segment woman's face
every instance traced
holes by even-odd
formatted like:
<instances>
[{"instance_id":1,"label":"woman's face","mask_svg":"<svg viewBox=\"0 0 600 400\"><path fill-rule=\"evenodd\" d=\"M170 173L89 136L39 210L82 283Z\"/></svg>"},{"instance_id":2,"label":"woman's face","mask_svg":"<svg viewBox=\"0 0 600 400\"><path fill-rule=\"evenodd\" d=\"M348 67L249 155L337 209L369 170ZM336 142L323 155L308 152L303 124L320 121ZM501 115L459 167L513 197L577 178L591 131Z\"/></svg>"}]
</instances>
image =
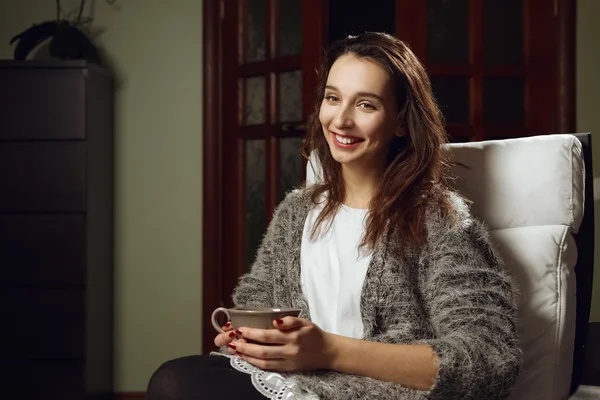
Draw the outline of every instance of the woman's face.
<instances>
[{"instance_id":1,"label":"woman's face","mask_svg":"<svg viewBox=\"0 0 600 400\"><path fill-rule=\"evenodd\" d=\"M319 119L333 158L345 167L371 169L384 169L387 150L394 135L401 135L396 118L397 110L392 81L388 74L382 67L366 59L359 59L350 54L339 57L332 66L329 72L324 95L320 108Z\"/></svg>"}]
</instances>

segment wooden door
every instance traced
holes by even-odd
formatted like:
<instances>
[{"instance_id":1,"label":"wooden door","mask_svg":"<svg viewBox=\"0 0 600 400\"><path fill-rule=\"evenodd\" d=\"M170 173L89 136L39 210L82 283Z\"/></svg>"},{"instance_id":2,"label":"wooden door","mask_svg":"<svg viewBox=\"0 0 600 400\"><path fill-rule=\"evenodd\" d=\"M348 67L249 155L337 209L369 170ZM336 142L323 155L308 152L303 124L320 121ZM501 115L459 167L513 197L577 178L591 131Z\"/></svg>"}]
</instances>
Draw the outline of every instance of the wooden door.
<instances>
[{"instance_id":1,"label":"wooden door","mask_svg":"<svg viewBox=\"0 0 600 400\"><path fill-rule=\"evenodd\" d=\"M214 192L205 192L203 290L203 344L205 353L213 348L214 331L208 319L213 309L222 305L231 306L230 296L238 277L250 267L275 207L289 190L303 182L305 165L300 153L304 132L303 127L314 100L313 90L316 84L316 69L322 43L323 0L222 0L205 2L205 54L217 68L205 72L205 84L211 85L205 91L205 113L218 114L220 119L205 127L211 137L205 150L205 187ZM212 40L207 43L207 34Z\"/></svg>"}]
</instances>

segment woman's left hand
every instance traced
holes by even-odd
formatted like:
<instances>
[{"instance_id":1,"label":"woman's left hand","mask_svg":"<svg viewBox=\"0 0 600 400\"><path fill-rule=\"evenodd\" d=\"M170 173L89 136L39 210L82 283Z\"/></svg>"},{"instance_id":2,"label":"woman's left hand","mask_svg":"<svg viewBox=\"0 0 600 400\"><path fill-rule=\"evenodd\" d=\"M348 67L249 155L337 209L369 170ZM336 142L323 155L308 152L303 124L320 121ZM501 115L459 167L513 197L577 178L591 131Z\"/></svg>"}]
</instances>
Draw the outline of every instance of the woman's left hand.
<instances>
[{"instance_id":1,"label":"woman's left hand","mask_svg":"<svg viewBox=\"0 0 600 400\"><path fill-rule=\"evenodd\" d=\"M259 342L259 344L235 341L227 345L246 361L264 370L291 372L295 371L321 369L329 369L335 353L335 347L336 335L325 332L309 320L292 317L287 317L273 321L274 329L258 329L241 327L235 332L244 339Z\"/></svg>"}]
</instances>

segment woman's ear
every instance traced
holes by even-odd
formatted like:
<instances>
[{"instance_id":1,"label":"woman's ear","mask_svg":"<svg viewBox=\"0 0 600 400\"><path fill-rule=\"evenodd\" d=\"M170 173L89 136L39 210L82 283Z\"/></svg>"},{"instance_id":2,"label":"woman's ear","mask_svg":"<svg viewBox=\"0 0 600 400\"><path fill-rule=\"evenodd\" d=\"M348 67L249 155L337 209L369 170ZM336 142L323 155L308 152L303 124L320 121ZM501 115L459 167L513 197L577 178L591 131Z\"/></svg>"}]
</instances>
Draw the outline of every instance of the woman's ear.
<instances>
[{"instance_id":1,"label":"woman's ear","mask_svg":"<svg viewBox=\"0 0 600 400\"><path fill-rule=\"evenodd\" d=\"M407 136L407 132L404 126L399 126L396 131L395 134L396 137L400 137L401 138Z\"/></svg>"}]
</instances>

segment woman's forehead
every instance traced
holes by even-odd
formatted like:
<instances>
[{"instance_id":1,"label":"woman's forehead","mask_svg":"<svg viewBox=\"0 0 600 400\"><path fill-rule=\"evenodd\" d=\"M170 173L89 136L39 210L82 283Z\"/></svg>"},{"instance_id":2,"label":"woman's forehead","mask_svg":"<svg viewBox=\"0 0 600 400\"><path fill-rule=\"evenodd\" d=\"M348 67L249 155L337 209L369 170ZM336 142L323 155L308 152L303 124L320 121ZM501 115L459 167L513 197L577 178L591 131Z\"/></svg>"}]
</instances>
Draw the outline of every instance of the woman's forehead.
<instances>
[{"instance_id":1,"label":"woman's forehead","mask_svg":"<svg viewBox=\"0 0 600 400\"><path fill-rule=\"evenodd\" d=\"M352 55L343 55L336 60L329 71L327 82L327 86L332 86L336 89L343 92L371 92L384 95L386 91L391 90L391 80L388 73L381 66L370 60L364 58L360 59Z\"/></svg>"}]
</instances>

